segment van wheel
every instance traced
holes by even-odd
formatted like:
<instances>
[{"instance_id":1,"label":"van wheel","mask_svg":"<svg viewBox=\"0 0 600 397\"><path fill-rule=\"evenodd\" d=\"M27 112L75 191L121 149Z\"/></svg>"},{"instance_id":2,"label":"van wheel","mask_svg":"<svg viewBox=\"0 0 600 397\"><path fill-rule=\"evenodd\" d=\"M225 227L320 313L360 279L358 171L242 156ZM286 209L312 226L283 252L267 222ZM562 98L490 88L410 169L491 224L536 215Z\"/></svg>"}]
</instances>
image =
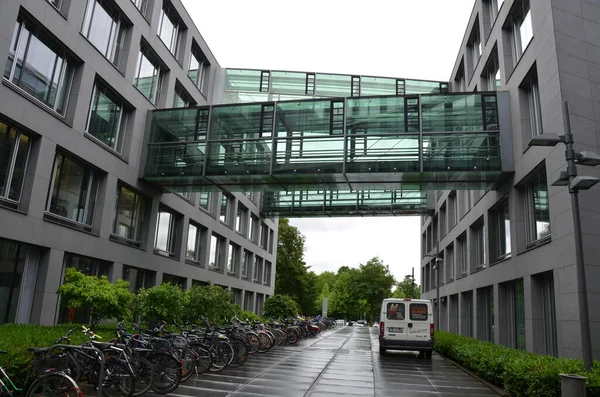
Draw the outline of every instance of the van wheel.
<instances>
[{"instance_id":1,"label":"van wheel","mask_svg":"<svg viewBox=\"0 0 600 397\"><path fill-rule=\"evenodd\" d=\"M425 358L430 359L432 358L432 353L434 352L430 351L426 351L425 354Z\"/></svg>"},{"instance_id":2,"label":"van wheel","mask_svg":"<svg viewBox=\"0 0 600 397\"><path fill-rule=\"evenodd\" d=\"M419 359L427 358L426 357L426 352L424 351L419 351Z\"/></svg>"},{"instance_id":3,"label":"van wheel","mask_svg":"<svg viewBox=\"0 0 600 397\"><path fill-rule=\"evenodd\" d=\"M386 348L382 347L380 347L379 350L380 355L383 356L386 354Z\"/></svg>"}]
</instances>

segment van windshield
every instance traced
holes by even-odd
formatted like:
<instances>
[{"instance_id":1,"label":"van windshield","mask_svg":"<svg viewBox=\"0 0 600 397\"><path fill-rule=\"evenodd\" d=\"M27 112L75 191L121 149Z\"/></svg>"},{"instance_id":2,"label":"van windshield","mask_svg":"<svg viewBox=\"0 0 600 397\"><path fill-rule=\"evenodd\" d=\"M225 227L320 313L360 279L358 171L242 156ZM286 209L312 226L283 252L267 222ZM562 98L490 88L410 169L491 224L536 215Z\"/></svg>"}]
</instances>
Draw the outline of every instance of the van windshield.
<instances>
[{"instance_id":1,"label":"van windshield","mask_svg":"<svg viewBox=\"0 0 600 397\"><path fill-rule=\"evenodd\" d=\"M403 303L388 303L387 306L387 319L390 320L404 320L405 318L405 304Z\"/></svg>"},{"instance_id":2,"label":"van windshield","mask_svg":"<svg viewBox=\"0 0 600 397\"><path fill-rule=\"evenodd\" d=\"M413 303L411 304L410 305L410 320L417 321L427 321L428 319L428 308L426 304L419 304Z\"/></svg>"}]
</instances>

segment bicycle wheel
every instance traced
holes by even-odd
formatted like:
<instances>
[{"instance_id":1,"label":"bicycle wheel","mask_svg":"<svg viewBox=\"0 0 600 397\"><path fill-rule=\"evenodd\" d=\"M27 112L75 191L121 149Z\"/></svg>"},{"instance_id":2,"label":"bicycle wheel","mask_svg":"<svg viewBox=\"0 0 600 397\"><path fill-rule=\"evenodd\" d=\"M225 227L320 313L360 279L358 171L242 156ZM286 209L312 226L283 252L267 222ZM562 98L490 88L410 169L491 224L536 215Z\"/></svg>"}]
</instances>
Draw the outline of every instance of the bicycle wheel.
<instances>
[{"instance_id":1,"label":"bicycle wheel","mask_svg":"<svg viewBox=\"0 0 600 397\"><path fill-rule=\"evenodd\" d=\"M130 358L135 378L135 391L133 394L134 397L138 397L143 395L151 389L154 376L153 366L151 362L141 357L134 357Z\"/></svg>"},{"instance_id":2,"label":"bicycle wheel","mask_svg":"<svg viewBox=\"0 0 600 397\"><path fill-rule=\"evenodd\" d=\"M35 380L28 390L26 396L27 397L83 397L83 393L75 381L69 376L61 372L45 375Z\"/></svg>"},{"instance_id":3,"label":"bicycle wheel","mask_svg":"<svg viewBox=\"0 0 600 397\"><path fill-rule=\"evenodd\" d=\"M193 374L197 365L198 356L195 351L189 348L184 348L178 350L178 356L182 362L182 371L181 382L183 382L190 378Z\"/></svg>"},{"instance_id":4,"label":"bicycle wheel","mask_svg":"<svg viewBox=\"0 0 600 397\"><path fill-rule=\"evenodd\" d=\"M271 347L271 341L268 335L264 332L260 332L258 335L259 337L260 345L258 351L260 353L265 353L269 351Z\"/></svg>"},{"instance_id":5,"label":"bicycle wheel","mask_svg":"<svg viewBox=\"0 0 600 397\"><path fill-rule=\"evenodd\" d=\"M172 392L179 386L181 379L181 363L177 358L167 353L161 352L157 352L150 355L147 359L152 363L154 371L154 376L151 389L160 394L166 394Z\"/></svg>"},{"instance_id":6,"label":"bicycle wheel","mask_svg":"<svg viewBox=\"0 0 600 397\"><path fill-rule=\"evenodd\" d=\"M192 345L191 347L195 352L198 356L197 360L196 371L198 374L202 374L208 372L211 368L213 364L212 354L209 351L209 350L201 345Z\"/></svg>"},{"instance_id":7,"label":"bicycle wheel","mask_svg":"<svg viewBox=\"0 0 600 397\"><path fill-rule=\"evenodd\" d=\"M135 391L136 380L132 370L127 363L116 359L110 359L106 361L104 369L105 370L104 379L102 386L102 395L106 397L131 397Z\"/></svg>"},{"instance_id":8,"label":"bicycle wheel","mask_svg":"<svg viewBox=\"0 0 600 397\"><path fill-rule=\"evenodd\" d=\"M252 354L257 352L260 346L260 341L258 335L254 332L248 332L245 337L247 343L249 347L249 353Z\"/></svg>"},{"instance_id":9,"label":"bicycle wheel","mask_svg":"<svg viewBox=\"0 0 600 397\"><path fill-rule=\"evenodd\" d=\"M247 361L248 355L248 349L249 351L247 344L243 340L235 338L230 339L230 343L234 351L233 359L230 364L230 366L235 367L241 366Z\"/></svg>"},{"instance_id":10,"label":"bicycle wheel","mask_svg":"<svg viewBox=\"0 0 600 397\"><path fill-rule=\"evenodd\" d=\"M226 368L232 360L234 352L232 347L229 342L219 340L210 345L209 352L212 354L213 364L210 370L212 372L218 372Z\"/></svg>"}]
</instances>

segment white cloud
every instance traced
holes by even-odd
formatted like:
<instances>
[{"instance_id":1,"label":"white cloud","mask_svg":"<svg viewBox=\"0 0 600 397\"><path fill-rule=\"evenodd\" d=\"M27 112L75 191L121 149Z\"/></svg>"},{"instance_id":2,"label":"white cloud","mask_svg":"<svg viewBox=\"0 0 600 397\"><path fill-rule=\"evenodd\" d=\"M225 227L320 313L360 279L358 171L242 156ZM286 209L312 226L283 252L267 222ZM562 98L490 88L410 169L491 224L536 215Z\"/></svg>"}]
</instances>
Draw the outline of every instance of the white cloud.
<instances>
[{"instance_id":1,"label":"white cloud","mask_svg":"<svg viewBox=\"0 0 600 397\"><path fill-rule=\"evenodd\" d=\"M182 0L221 67L291 70L396 77L430 80L449 80L474 2L474 0L374 0L366 2L353 2L338 0L305 0L298 2L275 0L250 1L244 0ZM341 265L356 265L378 255L388 264L398 279L410 273L412 265L419 283L420 234L418 218L355 218L319 219L296 219L292 221L307 238L307 262L317 270L337 269Z\"/></svg>"}]
</instances>

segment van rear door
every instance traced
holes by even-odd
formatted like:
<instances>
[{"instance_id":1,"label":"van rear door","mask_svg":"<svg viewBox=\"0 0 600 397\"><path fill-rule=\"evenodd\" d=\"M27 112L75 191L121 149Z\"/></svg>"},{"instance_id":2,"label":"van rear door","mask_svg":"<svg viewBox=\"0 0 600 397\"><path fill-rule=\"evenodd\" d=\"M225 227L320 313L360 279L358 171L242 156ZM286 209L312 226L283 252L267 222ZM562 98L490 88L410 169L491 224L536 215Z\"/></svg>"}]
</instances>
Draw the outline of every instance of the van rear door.
<instances>
[{"instance_id":1,"label":"van rear door","mask_svg":"<svg viewBox=\"0 0 600 397\"><path fill-rule=\"evenodd\" d=\"M386 307L385 329L384 334L386 339L395 340L406 340L407 325L406 318L406 306L404 302L393 301L387 302Z\"/></svg>"},{"instance_id":2,"label":"van rear door","mask_svg":"<svg viewBox=\"0 0 600 397\"><path fill-rule=\"evenodd\" d=\"M407 330L405 331L407 335L407 340L416 341L426 341L430 339L430 314L429 305L426 303L420 303L410 302L407 314L406 312L407 322Z\"/></svg>"}]
</instances>

